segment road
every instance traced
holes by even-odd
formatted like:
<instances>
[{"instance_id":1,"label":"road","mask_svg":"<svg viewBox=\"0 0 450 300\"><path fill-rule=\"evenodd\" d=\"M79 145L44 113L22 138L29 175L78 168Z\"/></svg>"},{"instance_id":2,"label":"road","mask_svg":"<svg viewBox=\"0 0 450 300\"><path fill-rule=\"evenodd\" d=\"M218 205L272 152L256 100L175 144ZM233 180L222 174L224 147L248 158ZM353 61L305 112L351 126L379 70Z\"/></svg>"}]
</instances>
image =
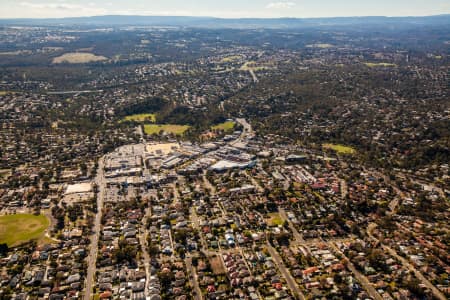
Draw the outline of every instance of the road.
<instances>
[{"instance_id":1,"label":"road","mask_svg":"<svg viewBox=\"0 0 450 300\"><path fill-rule=\"evenodd\" d=\"M391 255L400 261L404 267L406 267L409 271L413 272L418 279L428 288L432 291L434 297L441 300L445 300L447 299L442 292L438 289L421 274L423 273L420 272L404 258L398 255L395 250L387 246L382 244L381 247Z\"/></svg>"},{"instance_id":2,"label":"road","mask_svg":"<svg viewBox=\"0 0 450 300\"><path fill-rule=\"evenodd\" d=\"M416 176L410 174L406 174L401 172L396 172L395 176L399 178L406 179L410 180L412 183L417 184L423 187L424 189L437 192L443 198L447 197L446 196L445 191L441 188L435 185L435 183L431 182L427 179Z\"/></svg>"},{"instance_id":3,"label":"road","mask_svg":"<svg viewBox=\"0 0 450 300\"><path fill-rule=\"evenodd\" d=\"M357 280L361 283L364 288L373 299L379 300L383 300L383 298L375 289L368 280L366 276L362 275L354 266L348 258L331 242L327 242L328 246L333 249L343 257L344 257L347 262L347 266L350 270L355 276Z\"/></svg>"},{"instance_id":4,"label":"road","mask_svg":"<svg viewBox=\"0 0 450 300\"><path fill-rule=\"evenodd\" d=\"M104 174L104 156L99 161L97 173L95 180L98 189L97 198L97 212L95 218L92 238L91 236L90 250L88 258L88 267L86 279L86 285L85 289L84 300L90 300L93 286L94 282L94 275L96 271L96 263L98 251L98 243L100 232L102 213L103 205L105 194L106 186L106 182Z\"/></svg>"},{"instance_id":5,"label":"road","mask_svg":"<svg viewBox=\"0 0 450 300\"><path fill-rule=\"evenodd\" d=\"M103 205L105 197L106 185L106 180L104 172L104 162L106 155L105 157L100 158L97 173L95 180L98 189L97 198L97 211L94 222L94 225L92 229L93 233L91 239L89 254L87 260L88 268L86 278L85 291L83 299L86 300L91 300L93 287L95 282L94 279L96 271L96 265L98 250L98 243L100 234L102 213ZM234 143L242 141L249 135L254 134L250 124L244 119L236 119L236 121L244 127L242 134L234 141L228 144L232 145ZM149 264L145 261L150 261L149 257L145 257L145 250L144 252L144 258L147 277L149 279ZM179 195L175 186L173 186L175 202L179 201ZM146 249L146 241L140 240L143 250ZM171 242L172 238L170 234ZM203 241L203 246L205 246Z\"/></svg>"},{"instance_id":6,"label":"road","mask_svg":"<svg viewBox=\"0 0 450 300\"><path fill-rule=\"evenodd\" d=\"M211 191L210 192L211 196L216 196L217 192L216 188L213 186L207 178L206 175L206 171L205 171L202 177L203 181L204 184L207 189ZM217 203L220 210L221 210L222 216L224 218L226 218L227 214L220 200Z\"/></svg>"},{"instance_id":7,"label":"road","mask_svg":"<svg viewBox=\"0 0 450 300\"><path fill-rule=\"evenodd\" d=\"M236 118L236 122L243 126L244 129L241 134L237 139L232 141L228 143L229 145L233 146L237 143L241 142L250 136L253 136L254 134L253 130L250 124L243 118Z\"/></svg>"},{"instance_id":8,"label":"road","mask_svg":"<svg viewBox=\"0 0 450 300\"><path fill-rule=\"evenodd\" d=\"M191 285L192 285L195 292L194 296L193 294L195 300L203 300L202 293L198 283L198 277L192 264L192 259L190 255L191 254L187 254L185 261L187 270L188 271L188 275L190 279Z\"/></svg>"},{"instance_id":9,"label":"road","mask_svg":"<svg viewBox=\"0 0 450 300\"><path fill-rule=\"evenodd\" d=\"M306 299L302 292L289 271L288 271L276 249L275 249L271 246L269 242L267 242L267 247L269 252L275 263L285 279L289 288L293 294L295 298L301 298L299 299L304 300Z\"/></svg>"},{"instance_id":10,"label":"road","mask_svg":"<svg viewBox=\"0 0 450 300\"><path fill-rule=\"evenodd\" d=\"M244 172L244 174L252 183L256 188L256 189L259 193L263 193L264 192L264 188L262 187L261 186L255 178L249 174L247 173L249 172Z\"/></svg>"},{"instance_id":11,"label":"road","mask_svg":"<svg viewBox=\"0 0 450 300\"><path fill-rule=\"evenodd\" d=\"M148 245L147 240L148 232L146 228L147 220L150 215L150 207L148 207L147 209L146 207L144 218L143 218L139 236L140 243L143 256L144 264L146 275L145 290L144 292L146 297L148 296L149 280L151 276L150 265L150 256L147 250L148 250Z\"/></svg>"},{"instance_id":12,"label":"road","mask_svg":"<svg viewBox=\"0 0 450 300\"><path fill-rule=\"evenodd\" d=\"M144 138L144 136L143 125L138 125L136 128L136 132L143 140Z\"/></svg>"},{"instance_id":13,"label":"road","mask_svg":"<svg viewBox=\"0 0 450 300\"><path fill-rule=\"evenodd\" d=\"M201 230L199 217L198 216L196 212L194 207L191 207L190 210L190 220L194 228L195 229L199 231ZM203 234L200 234L200 240L202 248L205 253L208 251L208 248L205 240Z\"/></svg>"},{"instance_id":14,"label":"road","mask_svg":"<svg viewBox=\"0 0 450 300\"><path fill-rule=\"evenodd\" d=\"M390 212L387 213L391 215L396 213L398 207L401 202L401 200L405 198L406 197L405 193L398 188L396 183L391 180L390 177L378 171L370 170L363 168L364 171L374 177L383 178L384 182L394 189L395 194L396 192L396 196L389 204Z\"/></svg>"},{"instance_id":15,"label":"road","mask_svg":"<svg viewBox=\"0 0 450 300\"><path fill-rule=\"evenodd\" d=\"M425 278L421 272L420 272L411 264L404 258L398 255L396 251L388 246L380 242L377 238L372 235L372 231L374 230L377 225L374 223L370 223L367 229L367 233L369 237L373 240L379 242L383 250L387 252L401 262L403 266L407 268L411 272L413 272L418 279L429 289L432 291L434 297L438 299L443 300L447 299L443 293L433 285L430 281Z\"/></svg>"},{"instance_id":16,"label":"road","mask_svg":"<svg viewBox=\"0 0 450 300\"><path fill-rule=\"evenodd\" d=\"M279 211L279 213L282 219L287 221L290 229L292 232L295 240L293 244L298 246L301 245L305 245L306 243L306 242L303 237L297 230L294 225L289 219L284 209L280 208Z\"/></svg>"},{"instance_id":17,"label":"road","mask_svg":"<svg viewBox=\"0 0 450 300\"><path fill-rule=\"evenodd\" d=\"M210 193L212 196L216 195L216 189L209 181L206 176L206 170L203 174L202 179L205 186L209 191L210 189Z\"/></svg>"},{"instance_id":18,"label":"road","mask_svg":"<svg viewBox=\"0 0 450 300\"><path fill-rule=\"evenodd\" d=\"M47 92L48 95L61 95L74 94L78 94L95 93L101 93L104 91L102 90L77 90L75 91L59 91Z\"/></svg>"},{"instance_id":19,"label":"road","mask_svg":"<svg viewBox=\"0 0 450 300\"><path fill-rule=\"evenodd\" d=\"M348 186L346 180L342 179L340 180L341 190L341 195L342 199L346 199L348 192Z\"/></svg>"},{"instance_id":20,"label":"road","mask_svg":"<svg viewBox=\"0 0 450 300\"><path fill-rule=\"evenodd\" d=\"M243 118L237 118L236 121L244 127L243 135L248 134L253 134L253 131L251 125Z\"/></svg>"},{"instance_id":21,"label":"road","mask_svg":"<svg viewBox=\"0 0 450 300\"><path fill-rule=\"evenodd\" d=\"M253 69L249 69L249 72L252 77L253 81L256 83L259 81Z\"/></svg>"},{"instance_id":22,"label":"road","mask_svg":"<svg viewBox=\"0 0 450 300\"><path fill-rule=\"evenodd\" d=\"M351 262L347 259L348 263L348 267L355 276L361 283L371 297L377 300L383 300L381 296L376 292L375 288L371 285L367 278L357 271ZM302 245L307 246L307 244L303 237L297 230L292 222L288 218L286 213L284 209L279 209L279 213L282 219L287 220L290 228L293 233L294 239L294 245ZM330 242L326 242L329 246L339 253L344 257L346 256L334 245ZM275 260L277 258L271 253ZM278 254L274 248L273 250ZM279 271L282 271L281 267ZM270 250L269 248L269 252L271 252Z\"/></svg>"}]
</instances>

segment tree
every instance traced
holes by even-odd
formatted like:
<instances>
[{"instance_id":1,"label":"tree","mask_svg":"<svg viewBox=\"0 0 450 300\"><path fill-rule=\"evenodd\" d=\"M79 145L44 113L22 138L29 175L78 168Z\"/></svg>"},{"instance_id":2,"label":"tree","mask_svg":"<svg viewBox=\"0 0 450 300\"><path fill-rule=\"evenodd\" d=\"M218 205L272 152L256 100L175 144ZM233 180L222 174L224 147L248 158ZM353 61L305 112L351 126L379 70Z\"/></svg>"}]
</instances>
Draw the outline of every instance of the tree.
<instances>
[{"instance_id":1,"label":"tree","mask_svg":"<svg viewBox=\"0 0 450 300\"><path fill-rule=\"evenodd\" d=\"M389 269L385 262L386 260L383 251L379 249L372 249L368 256L369 263L377 270L381 270L384 272L388 272Z\"/></svg>"},{"instance_id":2,"label":"tree","mask_svg":"<svg viewBox=\"0 0 450 300\"><path fill-rule=\"evenodd\" d=\"M159 253L159 247L157 245L151 244L148 247L148 252L150 256L154 257L158 255Z\"/></svg>"},{"instance_id":3,"label":"tree","mask_svg":"<svg viewBox=\"0 0 450 300\"><path fill-rule=\"evenodd\" d=\"M6 256L8 252L9 249L6 243L2 243L1 245L0 243L0 256Z\"/></svg>"},{"instance_id":4,"label":"tree","mask_svg":"<svg viewBox=\"0 0 450 300\"><path fill-rule=\"evenodd\" d=\"M195 257L195 255L192 259L192 264L195 268L196 267L198 266L198 257Z\"/></svg>"},{"instance_id":5,"label":"tree","mask_svg":"<svg viewBox=\"0 0 450 300\"><path fill-rule=\"evenodd\" d=\"M80 165L80 171L82 175L82 176L86 176L87 174L87 167L86 163L82 162Z\"/></svg>"},{"instance_id":6,"label":"tree","mask_svg":"<svg viewBox=\"0 0 450 300\"><path fill-rule=\"evenodd\" d=\"M159 278L162 286L166 289L169 287L170 287L171 283L174 281L175 277L173 273L171 272L160 272L159 274Z\"/></svg>"}]
</instances>

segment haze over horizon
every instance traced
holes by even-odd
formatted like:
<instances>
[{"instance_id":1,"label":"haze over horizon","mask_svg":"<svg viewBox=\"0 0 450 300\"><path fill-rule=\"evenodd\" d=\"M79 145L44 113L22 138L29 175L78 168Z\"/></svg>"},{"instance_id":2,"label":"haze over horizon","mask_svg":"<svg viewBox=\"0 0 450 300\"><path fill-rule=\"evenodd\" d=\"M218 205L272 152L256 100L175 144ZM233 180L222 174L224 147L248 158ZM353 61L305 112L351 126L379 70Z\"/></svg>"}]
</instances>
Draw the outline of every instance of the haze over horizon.
<instances>
[{"instance_id":1,"label":"haze over horizon","mask_svg":"<svg viewBox=\"0 0 450 300\"><path fill-rule=\"evenodd\" d=\"M121 1L117 0L28 0L24 1L4 0L0 2L0 18L4 19L23 18L57 18L90 16L113 15L171 16L203 16L225 18L276 18L287 17L302 18L368 16L422 16L446 14L450 14L450 2L443 0L398 0L394 1L382 0L377 1L361 0L334 1L330 0L307 1L301 0L255 0L243 1L231 0L227 1L189 0L160 0L151 2L140 0Z\"/></svg>"}]
</instances>

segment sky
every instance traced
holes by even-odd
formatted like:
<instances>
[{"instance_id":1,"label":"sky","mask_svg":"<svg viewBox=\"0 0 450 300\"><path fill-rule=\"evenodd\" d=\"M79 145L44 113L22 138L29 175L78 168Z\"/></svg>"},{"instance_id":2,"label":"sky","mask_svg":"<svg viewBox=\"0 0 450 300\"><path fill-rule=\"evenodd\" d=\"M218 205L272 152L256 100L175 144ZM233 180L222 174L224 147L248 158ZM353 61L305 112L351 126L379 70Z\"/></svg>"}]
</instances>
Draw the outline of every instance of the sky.
<instances>
[{"instance_id":1,"label":"sky","mask_svg":"<svg viewBox=\"0 0 450 300\"><path fill-rule=\"evenodd\" d=\"M0 18L53 18L102 15L136 15L191 16L207 16L227 18L239 18L254 17L265 18L288 17L306 18L317 17L362 16L421 16L441 14L450 14L450 0L305 0L0 0Z\"/></svg>"}]
</instances>

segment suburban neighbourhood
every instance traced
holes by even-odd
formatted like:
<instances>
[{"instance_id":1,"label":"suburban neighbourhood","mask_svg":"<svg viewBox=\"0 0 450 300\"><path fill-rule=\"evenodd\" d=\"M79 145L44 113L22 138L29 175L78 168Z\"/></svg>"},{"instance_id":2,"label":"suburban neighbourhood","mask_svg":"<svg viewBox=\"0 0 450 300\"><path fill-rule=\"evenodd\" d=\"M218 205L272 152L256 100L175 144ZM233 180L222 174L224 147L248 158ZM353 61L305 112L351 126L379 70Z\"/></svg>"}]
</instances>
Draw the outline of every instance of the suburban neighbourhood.
<instances>
[{"instance_id":1,"label":"suburban neighbourhood","mask_svg":"<svg viewBox=\"0 0 450 300\"><path fill-rule=\"evenodd\" d=\"M0 19L0 300L207 300L212 299L273 300L283 299L440 300L450 299L450 54L450 19L448 15L421 17L296 18L248 19L189 17L123 16L119 15L61 19ZM40 10L91 11L95 1L85 6L50 0L44 3L32 0L9 5ZM295 1L267 3L266 12L294 9Z\"/></svg>"},{"instance_id":2,"label":"suburban neighbourhood","mask_svg":"<svg viewBox=\"0 0 450 300\"><path fill-rule=\"evenodd\" d=\"M331 298L335 296L365 299L408 299L419 295L444 300L448 295L448 249L430 228L448 229L446 223L432 224L418 218L402 217L401 210L411 209L417 201L437 201L443 191L418 184L415 191L407 192L378 173L352 163L331 152L316 153L312 150L275 145L274 137L256 138L250 125L243 119L235 119L234 123L242 129L227 134L220 140L203 144L173 141L164 143L148 142L119 147L88 167L89 175L76 174L64 183L49 185L46 199L26 196L39 191L19 191L3 194L2 199L17 199L22 195L22 201L8 201L9 205L3 208L9 214L45 212L52 224L46 231L46 237L28 248L10 252L0 262L3 269L14 270L2 273L2 292L12 291L15 299L26 299L32 293L40 299L204 299L306 299L312 297ZM352 205L351 219L345 214ZM381 219L379 209L386 212ZM419 192L425 199L417 199Z\"/></svg>"}]
</instances>

